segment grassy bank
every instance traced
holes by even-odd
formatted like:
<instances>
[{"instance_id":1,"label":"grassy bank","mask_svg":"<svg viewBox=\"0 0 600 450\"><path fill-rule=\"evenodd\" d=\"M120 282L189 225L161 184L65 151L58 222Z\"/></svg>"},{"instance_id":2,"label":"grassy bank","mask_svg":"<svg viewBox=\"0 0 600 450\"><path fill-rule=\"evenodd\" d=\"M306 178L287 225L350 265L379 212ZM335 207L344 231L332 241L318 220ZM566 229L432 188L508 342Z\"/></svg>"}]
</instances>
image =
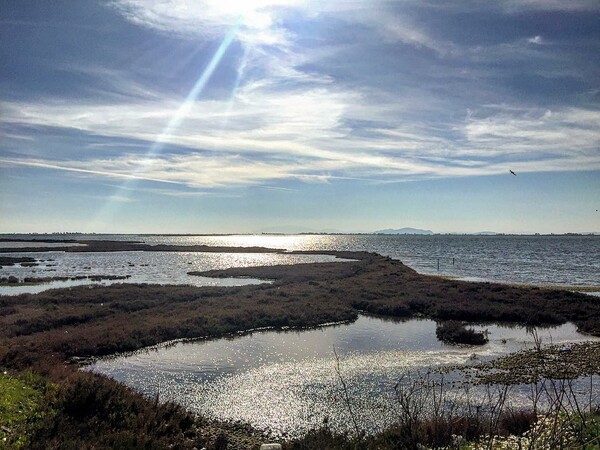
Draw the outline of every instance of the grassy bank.
<instances>
[{"instance_id":1,"label":"grassy bank","mask_svg":"<svg viewBox=\"0 0 600 450\"><path fill-rule=\"evenodd\" d=\"M164 405L145 398L111 380L87 373L79 373L74 366L65 366L63 362L74 357L97 356L132 350L173 339L223 336L230 333L261 327L306 327L323 323L355 319L360 311L395 317L429 317L436 320L491 321L536 325L575 322L581 331L600 336L600 302L588 296L569 292L486 283L471 283L421 275L399 262L375 254L338 252L334 254L354 261L236 269L197 274L207 276L244 276L274 280L272 284L226 288L143 285L116 285L104 287L82 287L0 298L0 366L13 374L32 369L57 390L52 397L43 397L43 407L54 412L27 426L32 448L39 442L49 443L46 448L92 447L99 448L164 448L172 444L177 448L255 448L259 441L251 429L210 422L193 417L174 405ZM364 448L360 447L312 447L311 436L292 444L298 448ZM352 439L329 435L324 430L321 439L345 439L346 445L354 445ZM395 448L368 441L379 448Z\"/></svg>"},{"instance_id":2,"label":"grassy bank","mask_svg":"<svg viewBox=\"0 0 600 450\"><path fill-rule=\"evenodd\" d=\"M51 411L47 408L48 400L47 396L51 395L52 386L47 384L44 378L35 375L31 373L24 373L19 376L11 376L5 373L0 373L0 449L15 449L24 448L32 445L29 431L47 415L52 415Z\"/></svg>"}]
</instances>

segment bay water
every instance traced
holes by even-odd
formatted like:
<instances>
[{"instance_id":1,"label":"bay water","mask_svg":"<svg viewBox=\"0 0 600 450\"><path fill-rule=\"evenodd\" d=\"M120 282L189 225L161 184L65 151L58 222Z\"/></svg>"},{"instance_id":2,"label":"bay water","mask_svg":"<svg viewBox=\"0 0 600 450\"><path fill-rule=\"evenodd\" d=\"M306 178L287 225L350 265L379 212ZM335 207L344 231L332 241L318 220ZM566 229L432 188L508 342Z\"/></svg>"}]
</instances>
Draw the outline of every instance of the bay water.
<instances>
[{"instance_id":1,"label":"bay water","mask_svg":"<svg viewBox=\"0 0 600 450\"><path fill-rule=\"evenodd\" d=\"M555 235L545 236L499 235L490 236L468 235L221 235L217 236L195 235L77 235L0 235L0 238L49 239L99 239L136 241L153 244L233 246L259 246L288 250L366 251L374 252L397 259L421 273L450 276L468 280L547 285L581 286L600 291L600 235ZM138 257L139 263L132 261L133 255L122 255L123 251L112 254L92 253L80 254L70 273L80 276L90 270L104 275L129 275L137 281L156 279L151 264L144 260L152 260L156 267L170 267L175 256L167 252L155 252L150 256ZM247 265L258 265L300 262L300 258L283 258L275 253L243 257L225 253L217 257L209 253L199 253L195 257L181 256L185 262L203 260L201 270L206 270ZM0 268L0 276L41 276L45 271L49 277L59 269L50 267L25 269L18 266ZM74 257L72 253L57 252L53 254L6 254L6 256L16 255L31 256L42 259L54 259L53 264L63 267L62 260L68 265ZM179 277L181 267L177 264L178 270L169 272L168 276L175 282L190 282ZM21 245L16 243L0 242L0 256L4 247ZM92 269L77 270L79 264ZM160 283L169 282L160 276ZM306 262L315 261L305 257Z\"/></svg>"}]
</instances>

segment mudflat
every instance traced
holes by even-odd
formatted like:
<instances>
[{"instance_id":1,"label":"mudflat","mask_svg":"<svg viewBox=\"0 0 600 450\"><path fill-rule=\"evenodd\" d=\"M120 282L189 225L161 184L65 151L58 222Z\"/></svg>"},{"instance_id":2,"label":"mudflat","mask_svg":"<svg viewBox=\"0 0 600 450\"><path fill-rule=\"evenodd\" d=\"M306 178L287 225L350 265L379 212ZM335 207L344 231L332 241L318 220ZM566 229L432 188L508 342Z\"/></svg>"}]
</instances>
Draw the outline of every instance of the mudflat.
<instances>
[{"instance_id":1,"label":"mudflat","mask_svg":"<svg viewBox=\"0 0 600 450\"><path fill-rule=\"evenodd\" d=\"M196 245L171 245L159 244L153 245L135 241L88 240L45 240L41 241L17 239L0 239L0 242L12 242L46 244L54 244L51 246L11 247L2 248L1 253L44 252L56 251L73 252L101 252L134 251L203 252L234 253L266 253L281 252L285 250L260 247L234 247L218 246ZM59 244L65 244L61 247Z\"/></svg>"}]
</instances>

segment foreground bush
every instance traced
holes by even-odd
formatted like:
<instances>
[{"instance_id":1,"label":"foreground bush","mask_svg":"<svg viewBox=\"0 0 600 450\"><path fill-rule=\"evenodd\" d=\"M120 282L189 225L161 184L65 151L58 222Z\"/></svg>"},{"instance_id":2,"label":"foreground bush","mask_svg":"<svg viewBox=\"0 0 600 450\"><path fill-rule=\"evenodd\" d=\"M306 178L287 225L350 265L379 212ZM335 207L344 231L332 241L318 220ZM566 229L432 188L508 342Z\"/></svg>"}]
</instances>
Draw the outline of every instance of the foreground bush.
<instances>
[{"instance_id":1,"label":"foreground bush","mask_svg":"<svg viewBox=\"0 0 600 450\"><path fill-rule=\"evenodd\" d=\"M30 373L26 373L19 376L10 376L0 372L0 449L13 449L26 448L30 442L30 429L45 417L51 415L52 411L46 408L46 397L51 390L51 386L47 385L41 378Z\"/></svg>"}]
</instances>

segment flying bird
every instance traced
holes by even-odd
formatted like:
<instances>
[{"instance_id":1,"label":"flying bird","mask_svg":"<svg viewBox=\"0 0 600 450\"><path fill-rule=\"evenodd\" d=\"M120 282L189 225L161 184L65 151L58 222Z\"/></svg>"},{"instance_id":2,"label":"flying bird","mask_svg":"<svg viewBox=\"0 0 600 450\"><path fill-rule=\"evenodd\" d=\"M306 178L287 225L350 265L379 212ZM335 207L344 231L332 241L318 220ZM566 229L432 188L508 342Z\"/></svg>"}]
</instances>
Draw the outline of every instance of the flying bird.
<instances>
[{"instance_id":1,"label":"flying bird","mask_svg":"<svg viewBox=\"0 0 600 450\"><path fill-rule=\"evenodd\" d=\"M517 176L515 172L509 169L509 171L512 175Z\"/></svg>"}]
</instances>

